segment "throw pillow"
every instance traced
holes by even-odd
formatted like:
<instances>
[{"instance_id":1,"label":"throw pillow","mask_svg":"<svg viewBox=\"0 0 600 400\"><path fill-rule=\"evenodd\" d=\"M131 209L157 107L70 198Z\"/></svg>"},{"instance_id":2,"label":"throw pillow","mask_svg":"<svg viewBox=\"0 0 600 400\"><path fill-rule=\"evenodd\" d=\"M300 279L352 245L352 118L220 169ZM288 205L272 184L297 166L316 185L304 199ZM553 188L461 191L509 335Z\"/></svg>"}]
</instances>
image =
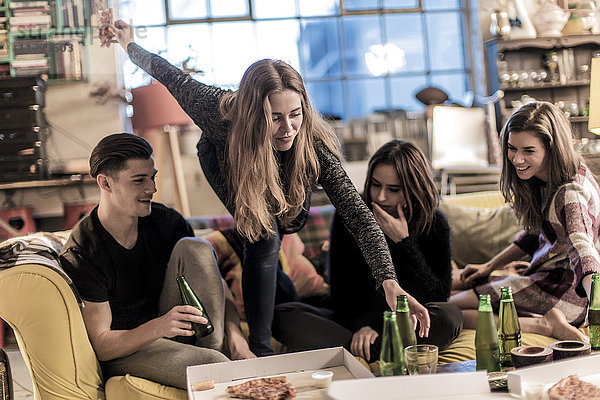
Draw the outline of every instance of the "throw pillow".
<instances>
[{"instance_id":1,"label":"throw pillow","mask_svg":"<svg viewBox=\"0 0 600 400\"><path fill-rule=\"evenodd\" d=\"M304 298L326 294L329 289L322 276L318 274L311 262L303 256L304 244L297 234L284 235L279 256L279 261L283 271L290 277L300 298ZM224 279L227 283L233 295L238 312L241 318L245 321L245 315L242 288L242 268L241 257L237 254L241 252L241 243L236 238L234 230L224 231L213 231L203 237L211 243L216 253L218 265Z\"/></svg>"},{"instance_id":2,"label":"throw pillow","mask_svg":"<svg viewBox=\"0 0 600 400\"><path fill-rule=\"evenodd\" d=\"M460 269L469 264L479 264L487 261L509 245L522 230L510 205L505 205L493 209L479 208L447 203L441 200L439 208L447 217L451 230L452 257Z\"/></svg>"}]
</instances>

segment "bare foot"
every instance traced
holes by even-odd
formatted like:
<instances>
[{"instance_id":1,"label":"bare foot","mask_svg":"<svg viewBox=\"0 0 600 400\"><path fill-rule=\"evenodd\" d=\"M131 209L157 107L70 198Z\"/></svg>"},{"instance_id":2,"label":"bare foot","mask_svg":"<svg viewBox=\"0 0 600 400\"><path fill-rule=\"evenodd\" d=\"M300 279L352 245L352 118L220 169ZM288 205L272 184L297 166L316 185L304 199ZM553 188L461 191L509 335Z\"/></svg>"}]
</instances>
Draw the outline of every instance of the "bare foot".
<instances>
[{"instance_id":1,"label":"bare foot","mask_svg":"<svg viewBox=\"0 0 600 400\"><path fill-rule=\"evenodd\" d=\"M548 335L557 339L564 340L578 340L586 342L589 342L589 338L575 327L569 324L563 312L555 308L553 308L541 318L539 322L544 325L550 334Z\"/></svg>"}]
</instances>

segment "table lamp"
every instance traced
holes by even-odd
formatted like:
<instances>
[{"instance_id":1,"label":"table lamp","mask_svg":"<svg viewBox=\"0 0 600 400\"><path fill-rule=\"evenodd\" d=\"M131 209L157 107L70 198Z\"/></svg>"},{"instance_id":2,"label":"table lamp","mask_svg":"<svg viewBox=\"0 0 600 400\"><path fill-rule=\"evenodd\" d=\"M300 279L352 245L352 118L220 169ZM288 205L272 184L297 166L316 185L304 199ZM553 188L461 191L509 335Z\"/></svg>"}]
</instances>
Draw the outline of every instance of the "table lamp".
<instances>
[{"instance_id":1,"label":"table lamp","mask_svg":"<svg viewBox=\"0 0 600 400\"><path fill-rule=\"evenodd\" d=\"M169 146L176 185L176 197L177 207L185 218L191 215L181 160L181 154L179 144L177 127L187 125L192 122L191 118L186 114L164 85L153 81L150 85L131 89L132 97L131 104L133 108L133 113L131 120L133 129L139 132L143 132L153 129L161 129L169 135Z\"/></svg>"},{"instance_id":2,"label":"table lamp","mask_svg":"<svg viewBox=\"0 0 600 400\"><path fill-rule=\"evenodd\" d=\"M600 135L600 57L593 57L591 60L591 75L590 90L589 111L588 130L596 135Z\"/></svg>"}]
</instances>

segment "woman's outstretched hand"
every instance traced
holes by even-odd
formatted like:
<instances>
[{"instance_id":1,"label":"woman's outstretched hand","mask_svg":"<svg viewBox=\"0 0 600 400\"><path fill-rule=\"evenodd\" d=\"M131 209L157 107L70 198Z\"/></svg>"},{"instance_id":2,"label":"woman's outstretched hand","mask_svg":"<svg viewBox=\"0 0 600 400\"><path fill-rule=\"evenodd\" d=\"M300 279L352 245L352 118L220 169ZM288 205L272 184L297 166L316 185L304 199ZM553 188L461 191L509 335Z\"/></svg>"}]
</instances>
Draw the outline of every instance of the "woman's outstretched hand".
<instances>
[{"instance_id":1,"label":"woman's outstretched hand","mask_svg":"<svg viewBox=\"0 0 600 400\"><path fill-rule=\"evenodd\" d=\"M408 304L413 322L414 323L416 318L419 322L419 337L428 337L430 325L430 319L428 310L413 297L404 291L394 279L388 279L383 282L382 286L384 290L387 302L391 310L395 311L396 309L397 295L407 295Z\"/></svg>"},{"instance_id":2,"label":"woman's outstretched hand","mask_svg":"<svg viewBox=\"0 0 600 400\"><path fill-rule=\"evenodd\" d=\"M115 37L117 41L126 52L128 44L134 42L134 36L132 27L128 24L122 20L117 20L111 28L113 30Z\"/></svg>"}]
</instances>

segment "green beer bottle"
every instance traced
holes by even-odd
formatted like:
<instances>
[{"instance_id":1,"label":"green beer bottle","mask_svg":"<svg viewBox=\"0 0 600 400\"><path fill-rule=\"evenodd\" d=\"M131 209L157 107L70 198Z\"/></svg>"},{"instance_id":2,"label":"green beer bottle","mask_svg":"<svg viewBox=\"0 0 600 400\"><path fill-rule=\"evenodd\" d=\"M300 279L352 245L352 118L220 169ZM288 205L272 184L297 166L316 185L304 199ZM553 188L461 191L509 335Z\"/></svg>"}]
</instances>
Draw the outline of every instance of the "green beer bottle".
<instances>
[{"instance_id":1,"label":"green beer bottle","mask_svg":"<svg viewBox=\"0 0 600 400\"><path fill-rule=\"evenodd\" d=\"M404 375L408 374L404 350L398 329L396 318L396 313L392 311L384 311L384 320L382 342L380 356L380 367L382 376Z\"/></svg>"},{"instance_id":2,"label":"green beer bottle","mask_svg":"<svg viewBox=\"0 0 600 400\"><path fill-rule=\"evenodd\" d=\"M397 302L396 317L399 331L402 342L405 348L412 345L416 345L417 341L415 332L411 318L406 295L398 295L397 298Z\"/></svg>"},{"instance_id":3,"label":"green beer bottle","mask_svg":"<svg viewBox=\"0 0 600 400\"><path fill-rule=\"evenodd\" d=\"M592 276L592 283L590 297L590 302L588 312L588 316L590 340L591 347L594 349L600 349L600 274L594 273Z\"/></svg>"},{"instance_id":4,"label":"green beer bottle","mask_svg":"<svg viewBox=\"0 0 600 400\"><path fill-rule=\"evenodd\" d=\"M179 288L183 305L189 305L198 309L202 312L202 316L208 320L207 324L192 323L192 329L197 340L210 334L215 330L211 322L209 315L200 301L189 285L184 276L181 275L176 278Z\"/></svg>"},{"instance_id":5,"label":"green beer bottle","mask_svg":"<svg viewBox=\"0 0 600 400\"><path fill-rule=\"evenodd\" d=\"M499 308L498 333L500 357L501 366L512 366L511 349L516 347L521 346L521 330L512 294L512 288L509 286L505 286L501 288L501 299Z\"/></svg>"},{"instance_id":6,"label":"green beer bottle","mask_svg":"<svg viewBox=\"0 0 600 400\"><path fill-rule=\"evenodd\" d=\"M490 295L480 295L475 339L476 355L476 370L481 370L485 369L489 372L496 372L501 370L499 353L498 338L491 303Z\"/></svg>"}]
</instances>

